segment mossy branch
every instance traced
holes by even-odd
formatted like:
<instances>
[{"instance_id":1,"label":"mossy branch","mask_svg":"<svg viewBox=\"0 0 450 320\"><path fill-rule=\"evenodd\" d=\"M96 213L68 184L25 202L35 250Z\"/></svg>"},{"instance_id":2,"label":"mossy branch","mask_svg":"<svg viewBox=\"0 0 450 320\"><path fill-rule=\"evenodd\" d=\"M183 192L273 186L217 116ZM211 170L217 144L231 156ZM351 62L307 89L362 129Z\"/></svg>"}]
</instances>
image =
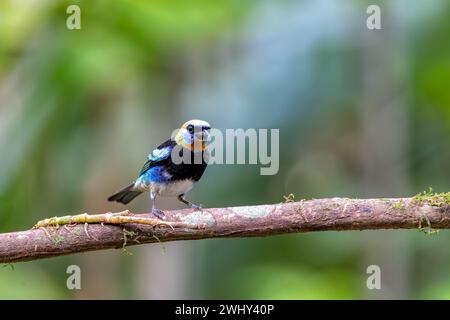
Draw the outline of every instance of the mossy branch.
<instances>
[{"instance_id":1,"label":"mossy branch","mask_svg":"<svg viewBox=\"0 0 450 320\"><path fill-rule=\"evenodd\" d=\"M88 251L116 248L122 249L126 246L148 243L223 237L250 237L302 232L383 229L416 229L432 235L438 229L450 229L450 193L436 194L426 192L411 198L389 199L356 199L340 198L305 200L295 202L292 195L286 197L283 203L268 205L207 209L199 210L189 209L165 212L167 219L162 221L148 214L131 214L127 211L112 213L90 215L86 214L51 218L38 222L32 230L0 234L0 263L12 263Z\"/></svg>"}]
</instances>

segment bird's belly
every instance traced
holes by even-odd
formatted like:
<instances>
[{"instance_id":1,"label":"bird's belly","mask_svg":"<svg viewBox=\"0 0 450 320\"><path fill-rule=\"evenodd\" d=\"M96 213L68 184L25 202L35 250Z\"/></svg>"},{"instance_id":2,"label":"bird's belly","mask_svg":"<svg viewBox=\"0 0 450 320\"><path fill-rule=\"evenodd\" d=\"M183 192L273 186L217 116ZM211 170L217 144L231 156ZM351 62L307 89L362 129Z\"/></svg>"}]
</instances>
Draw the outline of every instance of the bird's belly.
<instances>
[{"instance_id":1,"label":"bird's belly","mask_svg":"<svg viewBox=\"0 0 450 320\"><path fill-rule=\"evenodd\" d=\"M177 196L185 193L192 189L194 183L192 180L186 179L187 180L183 180L166 183L167 184L154 183L151 188L158 194L162 196Z\"/></svg>"}]
</instances>

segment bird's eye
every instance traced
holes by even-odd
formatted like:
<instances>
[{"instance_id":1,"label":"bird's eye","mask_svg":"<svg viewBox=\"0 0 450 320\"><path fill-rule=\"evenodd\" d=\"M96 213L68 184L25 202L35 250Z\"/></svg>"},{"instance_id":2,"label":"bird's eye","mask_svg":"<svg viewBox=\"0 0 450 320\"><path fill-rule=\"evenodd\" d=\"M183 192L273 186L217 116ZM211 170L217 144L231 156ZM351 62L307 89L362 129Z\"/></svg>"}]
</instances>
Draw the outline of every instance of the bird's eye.
<instances>
[{"instance_id":1,"label":"bird's eye","mask_svg":"<svg viewBox=\"0 0 450 320\"><path fill-rule=\"evenodd\" d=\"M193 125L189 125L188 127L187 125L187 130L191 133L195 132L194 131L194 129Z\"/></svg>"}]
</instances>

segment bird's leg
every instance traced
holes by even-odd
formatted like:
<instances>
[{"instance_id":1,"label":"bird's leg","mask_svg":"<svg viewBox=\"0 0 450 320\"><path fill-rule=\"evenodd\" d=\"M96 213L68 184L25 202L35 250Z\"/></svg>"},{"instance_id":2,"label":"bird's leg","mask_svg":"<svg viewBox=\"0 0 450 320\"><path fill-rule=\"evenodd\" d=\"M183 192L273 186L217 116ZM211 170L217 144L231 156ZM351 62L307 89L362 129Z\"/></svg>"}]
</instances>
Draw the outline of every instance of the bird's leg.
<instances>
[{"instance_id":1,"label":"bird's leg","mask_svg":"<svg viewBox=\"0 0 450 320\"><path fill-rule=\"evenodd\" d=\"M165 218L164 212L162 210L158 210L156 207L156 196L157 196L156 192L152 191L150 192L150 196L152 203L152 208L151 213L156 217L162 220L166 219Z\"/></svg>"},{"instance_id":2,"label":"bird's leg","mask_svg":"<svg viewBox=\"0 0 450 320\"><path fill-rule=\"evenodd\" d=\"M184 198L184 195L186 194L182 194L178 196L178 200L183 203L187 205L192 208L197 209L202 209L202 205L200 204L201 205L197 205L195 204L190 202Z\"/></svg>"}]
</instances>

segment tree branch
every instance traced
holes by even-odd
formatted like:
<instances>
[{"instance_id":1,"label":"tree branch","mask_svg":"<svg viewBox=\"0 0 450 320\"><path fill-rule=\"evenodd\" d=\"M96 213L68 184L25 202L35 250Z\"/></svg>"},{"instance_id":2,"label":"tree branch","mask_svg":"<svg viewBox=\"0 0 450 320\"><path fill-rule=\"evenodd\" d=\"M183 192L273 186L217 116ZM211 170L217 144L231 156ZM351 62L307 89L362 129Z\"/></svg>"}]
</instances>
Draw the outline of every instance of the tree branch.
<instances>
[{"instance_id":1,"label":"tree branch","mask_svg":"<svg viewBox=\"0 0 450 320\"><path fill-rule=\"evenodd\" d=\"M265 236L288 233L319 231L367 230L372 229L418 229L432 234L435 229L450 228L450 193L437 195L425 196L420 195L413 198L393 199L358 199L336 198L291 202L289 198L285 203L255 206L206 209L202 211L189 209L166 212L167 222L163 223L147 214L127 215L138 221L143 218L151 222L147 224L134 223L113 225L109 224L69 224L57 227L38 228L25 231L0 234L0 263L12 263L88 251L115 248L123 248L127 246L146 243L225 237L242 237ZM110 223L121 223L120 219ZM118 215L109 213L108 217Z\"/></svg>"}]
</instances>

